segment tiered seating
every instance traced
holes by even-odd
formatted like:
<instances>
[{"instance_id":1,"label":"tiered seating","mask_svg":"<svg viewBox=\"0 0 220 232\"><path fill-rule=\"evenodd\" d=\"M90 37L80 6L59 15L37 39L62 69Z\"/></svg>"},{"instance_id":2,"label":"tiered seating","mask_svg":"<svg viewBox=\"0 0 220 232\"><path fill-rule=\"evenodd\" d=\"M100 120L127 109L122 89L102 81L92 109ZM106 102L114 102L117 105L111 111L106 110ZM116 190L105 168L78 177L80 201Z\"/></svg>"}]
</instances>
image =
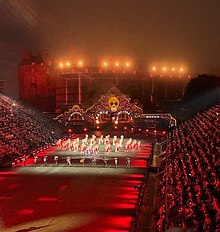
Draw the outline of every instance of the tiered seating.
<instances>
[{"instance_id":1,"label":"tiered seating","mask_svg":"<svg viewBox=\"0 0 220 232\"><path fill-rule=\"evenodd\" d=\"M28 155L37 149L52 145L54 143L60 138L62 137L64 130L57 123L45 116L41 113L28 108L21 104L4 95L0 95L0 163L3 164L7 162L23 156Z\"/></svg>"},{"instance_id":2,"label":"tiered seating","mask_svg":"<svg viewBox=\"0 0 220 232\"><path fill-rule=\"evenodd\" d=\"M181 124L174 130L170 133L169 142L166 151L167 156L162 160L165 164L165 171L159 183L160 192L163 197L163 202L160 206L158 212L158 222L157 220L158 231L164 231L169 228L176 226L184 228L191 228L195 231L220 231L220 158L220 104L203 113L198 113L196 117Z\"/></svg>"}]
</instances>

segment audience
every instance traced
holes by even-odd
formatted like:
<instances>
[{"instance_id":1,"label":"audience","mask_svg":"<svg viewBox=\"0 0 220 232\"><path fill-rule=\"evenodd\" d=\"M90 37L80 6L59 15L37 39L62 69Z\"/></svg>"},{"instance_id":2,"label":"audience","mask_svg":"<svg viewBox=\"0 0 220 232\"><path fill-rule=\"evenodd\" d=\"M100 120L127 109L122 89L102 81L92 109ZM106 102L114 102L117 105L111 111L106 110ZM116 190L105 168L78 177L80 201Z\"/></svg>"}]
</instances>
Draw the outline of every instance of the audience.
<instances>
[{"instance_id":1,"label":"audience","mask_svg":"<svg viewBox=\"0 0 220 232\"><path fill-rule=\"evenodd\" d=\"M181 124L169 134L169 140L166 149L166 156L163 160L165 171L159 183L160 193L164 200L158 211L158 231L161 231L178 226L184 229L190 228L194 231L216 231L220 231L220 161L219 157L220 153L220 104L205 112L196 114L196 117Z\"/></svg>"},{"instance_id":2,"label":"audience","mask_svg":"<svg viewBox=\"0 0 220 232\"><path fill-rule=\"evenodd\" d=\"M38 149L42 149L55 144L57 140L63 136L64 128L59 124L53 120L45 116L41 113L33 110L19 103L4 95L0 95L0 164L9 163L20 157L29 155Z\"/></svg>"}]
</instances>

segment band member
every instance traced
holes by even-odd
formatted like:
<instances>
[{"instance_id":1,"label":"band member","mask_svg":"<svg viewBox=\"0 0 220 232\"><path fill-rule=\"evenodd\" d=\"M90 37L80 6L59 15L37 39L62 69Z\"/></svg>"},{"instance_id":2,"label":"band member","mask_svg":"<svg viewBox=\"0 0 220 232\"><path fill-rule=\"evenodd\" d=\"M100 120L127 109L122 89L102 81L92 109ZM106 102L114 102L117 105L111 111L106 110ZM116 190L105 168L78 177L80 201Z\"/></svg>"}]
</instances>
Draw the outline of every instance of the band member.
<instances>
[{"instance_id":1,"label":"band member","mask_svg":"<svg viewBox=\"0 0 220 232\"><path fill-rule=\"evenodd\" d=\"M71 163L71 157L69 155L66 159L68 166L72 166Z\"/></svg>"},{"instance_id":2,"label":"band member","mask_svg":"<svg viewBox=\"0 0 220 232\"><path fill-rule=\"evenodd\" d=\"M115 147L115 151L117 154L120 150L120 144L118 142Z\"/></svg>"},{"instance_id":3,"label":"band member","mask_svg":"<svg viewBox=\"0 0 220 232\"><path fill-rule=\"evenodd\" d=\"M131 168L130 167L131 162L129 156L127 159L126 157L126 161L127 167Z\"/></svg>"},{"instance_id":4,"label":"band member","mask_svg":"<svg viewBox=\"0 0 220 232\"><path fill-rule=\"evenodd\" d=\"M122 134L120 137L119 143L121 147L123 146L124 142L124 136Z\"/></svg>"},{"instance_id":5,"label":"band member","mask_svg":"<svg viewBox=\"0 0 220 232\"><path fill-rule=\"evenodd\" d=\"M137 148L137 142L138 141L134 140L131 145L131 149L134 150L138 149Z\"/></svg>"},{"instance_id":6,"label":"band member","mask_svg":"<svg viewBox=\"0 0 220 232\"><path fill-rule=\"evenodd\" d=\"M92 150L90 146L86 148L86 156L90 157L91 155L91 150Z\"/></svg>"},{"instance_id":7,"label":"band member","mask_svg":"<svg viewBox=\"0 0 220 232\"><path fill-rule=\"evenodd\" d=\"M138 150L141 150L142 146L141 141L138 141L137 148L138 146Z\"/></svg>"},{"instance_id":8,"label":"band member","mask_svg":"<svg viewBox=\"0 0 220 232\"><path fill-rule=\"evenodd\" d=\"M47 156L44 156L43 159L44 166L47 166Z\"/></svg>"},{"instance_id":9,"label":"band member","mask_svg":"<svg viewBox=\"0 0 220 232\"><path fill-rule=\"evenodd\" d=\"M128 145L127 142L124 146L124 152L128 152Z\"/></svg>"},{"instance_id":10,"label":"band member","mask_svg":"<svg viewBox=\"0 0 220 232\"><path fill-rule=\"evenodd\" d=\"M103 135L101 135L98 141L99 144L103 144L104 143L104 139Z\"/></svg>"},{"instance_id":11,"label":"band member","mask_svg":"<svg viewBox=\"0 0 220 232\"><path fill-rule=\"evenodd\" d=\"M85 162L85 158L82 158L80 161L81 165L82 163L84 167Z\"/></svg>"},{"instance_id":12,"label":"band member","mask_svg":"<svg viewBox=\"0 0 220 232\"><path fill-rule=\"evenodd\" d=\"M36 167L38 164L38 156L34 156L34 163Z\"/></svg>"},{"instance_id":13,"label":"band member","mask_svg":"<svg viewBox=\"0 0 220 232\"><path fill-rule=\"evenodd\" d=\"M115 168L119 167L118 166L118 159L116 158L114 158Z\"/></svg>"},{"instance_id":14,"label":"band member","mask_svg":"<svg viewBox=\"0 0 220 232\"><path fill-rule=\"evenodd\" d=\"M22 162L23 160L23 165L26 166L26 157L23 157Z\"/></svg>"},{"instance_id":15,"label":"band member","mask_svg":"<svg viewBox=\"0 0 220 232\"><path fill-rule=\"evenodd\" d=\"M109 160L105 157L103 157L103 161L105 166L107 166L107 161Z\"/></svg>"},{"instance_id":16,"label":"band member","mask_svg":"<svg viewBox=\"0 0 220 232\"><path fill-rule=\"evenodd\" d=\"M109 147L106 143L104 153L107 154L108 154L109 150Z\"/></svg>"},{"instance_id":17,"label":"band member","mask_svg":"<svg viewBox=\"0 0 220 232\"><path fill-rule=\"evenodd\" d=\"M96 157L94 156L92 160L93 167L94 166L96 166Z\"/></svg>"},{"instance_id":18,"label":"band member","mask_svg":"<svg viewBox=\"0 0 220 232\"><path fill-rule=\"evenodd\" d=\"M94 155L97 155L99 151L99 147L100 146L96 145L94 147Z\"/></svg>"},{"instance_id":19,"label":"band member","mask_svg":"<svg viewBox=\"0 0 220 232\"><path fill-rule=\"evenodd\" d=\"M56 156L58 155L54 156L54 161L56 167L58 164L58 156Z\"/></svg>"},{"instance_id":20,"label":"band member","mask_svg":"<svg viewBox=\"0 0 220 232\"><path fill-rule=\"evenodd\" d=\"M113 136L113 141L112 141L114 146L116 146L116 145L118 141L117 136Z\"/></svg>"}]
</instances>

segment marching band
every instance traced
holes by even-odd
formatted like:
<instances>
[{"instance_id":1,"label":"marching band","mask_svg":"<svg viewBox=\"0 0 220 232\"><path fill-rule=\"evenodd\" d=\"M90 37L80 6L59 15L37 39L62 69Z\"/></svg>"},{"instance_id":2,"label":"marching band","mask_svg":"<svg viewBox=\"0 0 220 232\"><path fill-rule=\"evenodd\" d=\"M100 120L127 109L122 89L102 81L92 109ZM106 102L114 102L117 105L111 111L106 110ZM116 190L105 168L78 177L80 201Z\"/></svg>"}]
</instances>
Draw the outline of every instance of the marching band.
<instances>
[{"instance_id":1,"label":"marching band","mask_svg":"<svg viewBox=\"0 0 220 232\"><path fill-rule=\"evenodd\" d=\"M126 153L130 151L141 150L142 146L141 141L136 141L138 140L130 138L126 140L122 134L119 138L115 134L111 139L110 135L105 135L107 136L102 135L98 138L93 134L90 139L87 133L82 139L76 138L69 138L66 140L59 139L56 145L62 150L67 150L80 153L84 157L80 159L80 163L84 165L86 158L91 158L93 166L95 166L98 154L104 153L104 157L102 157L104 165L107 166L108 161L111 157L108 157L109 152L119 153L120 152L126 152ZM66 157L66 162L68 166L72 166L71 161L72 157L70 155ZM56 154L53 158L55 166L58 166L58 160L59 158ZM127 168L131 166L131 160L127 156L126 161ZM118 157L114 157L114 163L115 167L118 167ZM34 155L34 163L36 167L38 164L38 157ZM44 166L47 166L47 156L44 156L43 159Z\"/></svg>"}]
</instances>

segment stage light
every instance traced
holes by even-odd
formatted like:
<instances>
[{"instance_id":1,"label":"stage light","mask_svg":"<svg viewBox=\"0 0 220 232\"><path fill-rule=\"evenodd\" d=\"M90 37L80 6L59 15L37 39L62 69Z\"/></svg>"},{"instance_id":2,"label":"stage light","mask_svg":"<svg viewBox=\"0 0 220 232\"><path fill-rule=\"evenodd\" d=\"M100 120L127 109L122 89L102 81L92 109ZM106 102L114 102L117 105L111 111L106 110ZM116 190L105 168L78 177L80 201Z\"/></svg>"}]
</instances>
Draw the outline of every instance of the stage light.
<instances>
[{"instance_id":1,"label":"stage light","mask_svg":"<svg viewBox=\"0 0 220 232\"><path fill-rule=\"evenodd\" d=\"M103 62L103 66L106 67L108 66L108 64L105 60L105 62Z\"/></svg>"},{"instance_id":2,"label":"stage light","mask_svg":"<svg viewBox=\"0 0 220 232\"><path fill-rule=\"evenodd\" d=\"M128 62L126 62L125 66L128 67L130 66L130 63Z\"/></svg>"},{"instance_id":3,"label":"stage light","mask_svg":"<svg viewBox=\"0 0 220 232\"><path fill-rule=\"evenodd\" d=\"M152 68L153 71L156 71L156 67L154 65Z\"/></svg>"},{"instance_id":4,"label":"stage light","mask_svg":"<svg viewBox=\"0 0 220 232\"><path fill-rule=\"evenodd\" d=\"M63 68L64 66L62 62L60 62L59 65L60 68Z\"/></svg>"},{"instance_id":5,"label":"stage light","mask_svg":"<svg viewBox=\"0 0 220 232\"><path fill-rule=\"evenodd\" d=\"M181 72L183 72L183 68L181 66L180 71Z\"/></svg>"},{"instance_id":6,"label":"stage light","mask_svg":"<svg viewBox=\"0 0 220 232\"><path fill-rule=\"evenodd\" d=\"M99 120L96 120L96 124L99 124Z\"/></svg>"},{"instance_id":7,"label":"stage light","mask_svg":"<svg viewBox=\"0 0 220 232\"><path fill-rule=\"evenodd\" d=\"M68 60L66 63L67 68L68 67L72 66L71 65L71 64Z\"/></svg>"},{"instance_id":8,"label":"stage light","mask_svg":"<svg viewBox=\"0 0 220 232\"><path fill-rule=\"evenodd\" d=\"M116 67L119 67L119 63L117 61L115 64Z\"/></svg>"},{"instance_id":9,"label":"stage light","mask_svg":"<svg viewBox=\"0 0 220 232\"><path fill-rule=\"evenodd\" d=\"M78 61L78 66L81 67L83 66L83 62L81 61L82 60Z\"/></svg>"},{"instance_id":10,"label":"stage light","mask_svg":"<svg viewBox=\"0 0 220 232\"><path fill-rule=\"evenodd\" d=\"M163 68L164 73L167 69L166 67L163 67Z\"/></svg>"},{"instance_id":11,"label":"stage light","mask_svg":"<svg viewBox=\"0 0 220 232\"><path fill-rule=\"evenodd\" d=\"M175 70L174 66L172 69L173 73Z\"/></svg>"}]
</instances>

